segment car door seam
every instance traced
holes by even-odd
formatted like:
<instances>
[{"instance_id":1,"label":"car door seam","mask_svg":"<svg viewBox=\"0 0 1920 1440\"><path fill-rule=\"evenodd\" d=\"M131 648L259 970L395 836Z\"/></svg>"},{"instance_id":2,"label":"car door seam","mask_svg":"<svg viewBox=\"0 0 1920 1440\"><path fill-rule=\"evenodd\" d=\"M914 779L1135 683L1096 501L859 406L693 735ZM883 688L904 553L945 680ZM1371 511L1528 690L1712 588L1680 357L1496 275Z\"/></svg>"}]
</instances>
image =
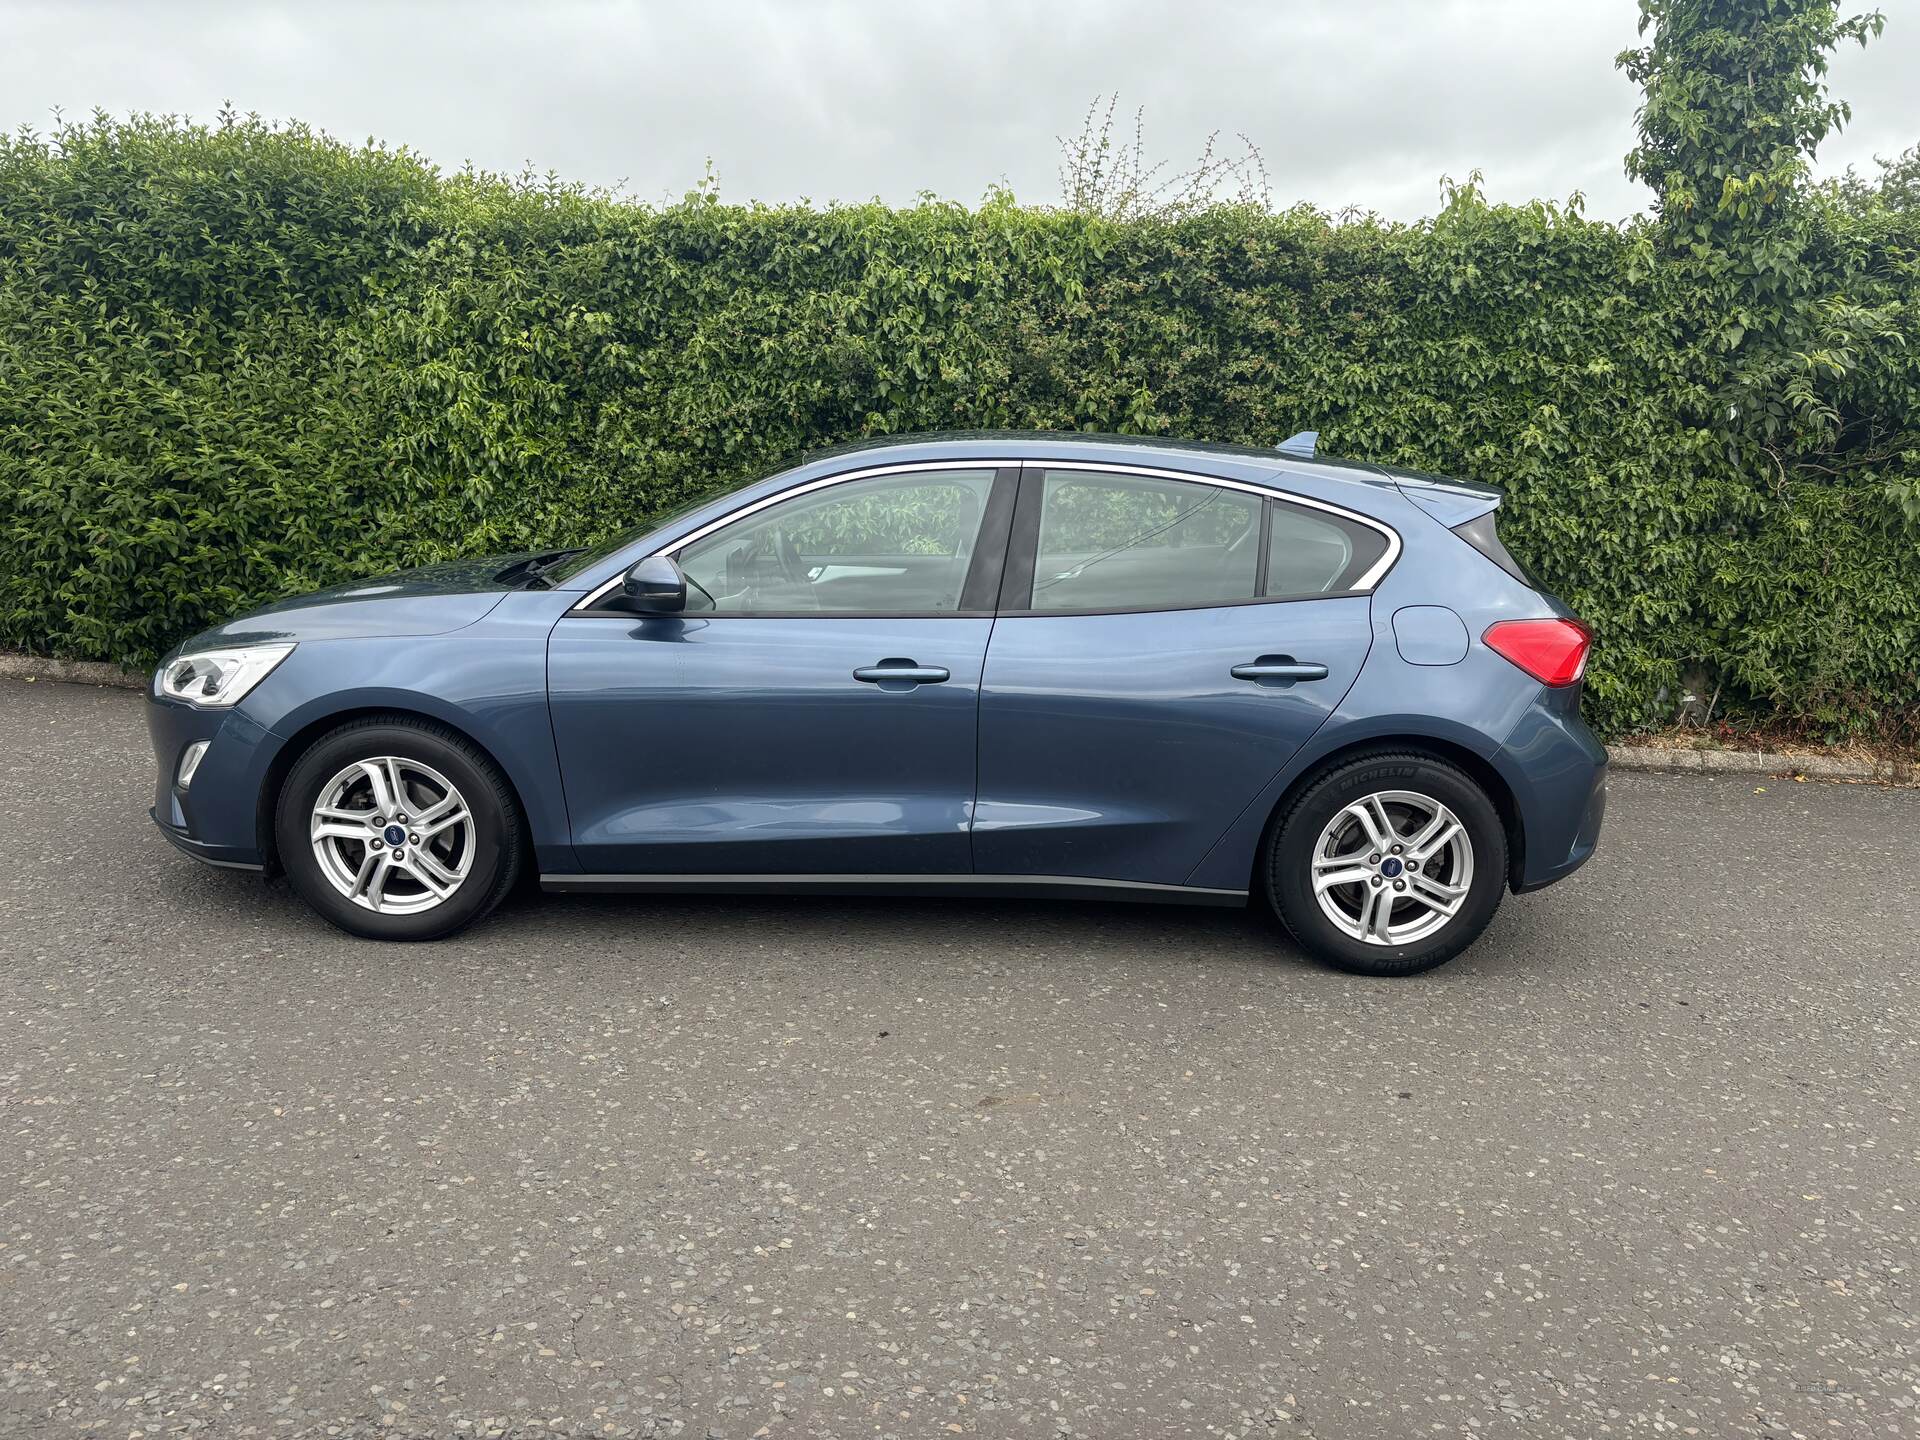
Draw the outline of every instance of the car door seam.
<instances>
[{"instance_id":1,"label":"car door seam","mask_svg":"<svg viewBox=\"0 0 1920 1440\"><path fill-rule=\"evenodd\" d=\"M543 643L543 689L550 742L553 747L555 772L560 778L560 803L566 826L566 849L576 874L584 870L574 845L575 836L567 774L553 707L552 664L552 645L555 632L568 612L563 610L548 628Z\"/></svg>"},{"instance_id":2,"label":"car door seam","mask_svg":"<svg viewBox=\"0 0 1920 1440\"><path fill-rule=\"evenodd\" d=\"M1184 878L1183 883L1188 883L1203 870L1226 839L1236 831L1248 813L1301 756L1309 752L1320 731L1326 728L1355 686L1364 670L1375 642L1373 613L1376 601L1369 595L1365 648L1346 688L1330 706L1323 718L1252 795L1210 844Z\"/></svg>"}]
</instances>

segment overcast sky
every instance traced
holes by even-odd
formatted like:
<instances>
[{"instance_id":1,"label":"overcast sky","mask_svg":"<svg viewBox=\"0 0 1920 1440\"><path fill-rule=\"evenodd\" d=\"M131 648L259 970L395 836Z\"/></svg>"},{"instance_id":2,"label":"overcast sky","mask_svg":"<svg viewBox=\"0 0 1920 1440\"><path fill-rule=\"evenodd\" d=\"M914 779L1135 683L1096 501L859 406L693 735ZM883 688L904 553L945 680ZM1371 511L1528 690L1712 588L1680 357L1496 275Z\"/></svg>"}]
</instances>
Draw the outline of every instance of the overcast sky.
<instances>
[{"instance_id":1,"label":"overcast sky","mask_svg":"<svg viewBox=\"0 0 1920 1440\"><path fill-rule=\"evenodd\" d=\"M1276 205L1358 206L1409 219L1436 209L1439 177L1480 168L1495 200L1587 194L1590 215L1615 217L1643 207L1646 193L1622 176L1637 95L1612 58L1637 40L1635 0L1185 0L1045 0L1041 3L764 0L511 0L429 3L0 0L0 123L47 128L52 113L160 111L210 118L224 101L275 119L299 118L340 138L404 144L447 168L536 169L658 200L684 193L713 161L724 199L909 201L922 190L972 203L1000 182L1032 204L1058 199L1058 137L1076 131L1093 96L1118 90L1124 112L1144 106L1149 153L1184 166L1211 130L1246 133L1265 155ZM1920 142L1920 0L1879 0L1889 25L1878 43L1837 57L1831 83L1854 106L1854 123L1820 154L1824 173Z\"/></svg>"}]
</instances>

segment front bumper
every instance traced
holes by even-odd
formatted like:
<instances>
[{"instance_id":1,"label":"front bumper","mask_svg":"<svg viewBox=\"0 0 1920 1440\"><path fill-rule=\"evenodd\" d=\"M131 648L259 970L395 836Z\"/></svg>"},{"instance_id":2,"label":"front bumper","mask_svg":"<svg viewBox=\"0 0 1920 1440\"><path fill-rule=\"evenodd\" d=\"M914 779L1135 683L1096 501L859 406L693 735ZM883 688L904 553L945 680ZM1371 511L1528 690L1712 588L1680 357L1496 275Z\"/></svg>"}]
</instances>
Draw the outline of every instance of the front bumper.
<instances>
[{"instance_id":1,"label":"front bumper","mask_svg":"<svg viewBox=\"0 0 1920 1440\"><path fill-rule=\"evenodd\" d=\"M156 764L156 790L149 814L163 835L176 847L202 861L226 868L261 871L265 865L258 829L256 759L267 732L236 710L202 710L176 702L158 699L150 693L145 711ZM175 782L185 750L202 739L210 742L189 787L183 789Z\"/></svg>"},{"instance_id":2,"label":"front bumper","mask_svg":"<svg viewBox=\"0 0 1920 1440\"><path fill-rule=\"evenodd\" d=\"M150 808L149 814L162 835L176 848L202 862L216 867L256 873L264 872L264 864L260 861L229 858L232 852L222 847L214 847L193 839L184 828L177 827L164 821L156 810Z\"/></svg>"}]
</instances>

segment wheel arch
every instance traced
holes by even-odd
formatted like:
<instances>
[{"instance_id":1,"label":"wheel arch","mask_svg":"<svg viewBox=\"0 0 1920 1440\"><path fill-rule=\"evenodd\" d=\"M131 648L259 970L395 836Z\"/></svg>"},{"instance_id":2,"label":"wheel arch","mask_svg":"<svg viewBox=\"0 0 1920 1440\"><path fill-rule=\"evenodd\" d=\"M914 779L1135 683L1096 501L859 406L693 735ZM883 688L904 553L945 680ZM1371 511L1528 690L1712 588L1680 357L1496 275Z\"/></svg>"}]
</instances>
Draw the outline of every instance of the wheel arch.
<instances>
[{"instance_id":1,"label":"wheel arch","mask_svg":"<svg viewBox=\"0 0 1920 1440\"><path fill-rule=\"evenodd\" d=\"M500 773L524 823L530 819L523 791L512 770L471 725L427 707L372 702L314 715L286 738L268 763L255 798L255 834L267 875L278 874L281 868L276 842L274 818L279 796L292 769L319 740L336 729L358 721L393 720L431 724L451 731L481 753ZM530 823L521 824L524 843L532 845Z\"/></svg>"},{"instance_id":2,"label":"wheel arch","mask_svg":"<svg viewBox=\"0 0 1920 1440\"><path fill-rule=\"evenodd\" d=\"M1420 753L1451 764L1462 770L1486 792L1500 816L1508 845L1508 887L1514 887L1524 872L1525 824L1513 791L1505 777L1487 758L1460 742L1429 734L1387 732L1354 738L1311 758L1283 788L1265 814L1249 871L1249 894L1257 893L1262 864L1279 817L1301 792L1331 770L1363 754L1374 752Z\"/></svg>"}]
</instances>

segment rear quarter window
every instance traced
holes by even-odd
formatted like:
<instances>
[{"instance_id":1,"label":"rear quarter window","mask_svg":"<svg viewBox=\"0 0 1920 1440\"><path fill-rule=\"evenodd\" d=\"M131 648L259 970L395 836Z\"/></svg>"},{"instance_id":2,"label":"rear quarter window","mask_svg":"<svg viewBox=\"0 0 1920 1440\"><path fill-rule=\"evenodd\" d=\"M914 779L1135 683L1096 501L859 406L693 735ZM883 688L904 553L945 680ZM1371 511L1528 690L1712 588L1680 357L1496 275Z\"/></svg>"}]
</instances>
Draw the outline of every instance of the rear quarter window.
<instances>
[{"instance_id":1,"label":"rear quarter window","mask_svg":"<svg viewBox=\"0 0 1920 1440\"><path fill-rule=\"evenodd\" d=\"M1268 505L1269 527L1264 592L1268 598L1287 598L1340 593L1353 589L1385 552L1388 540L1378 531L1352 520L1276 500Z\"/></svg>"}]
</instances>

